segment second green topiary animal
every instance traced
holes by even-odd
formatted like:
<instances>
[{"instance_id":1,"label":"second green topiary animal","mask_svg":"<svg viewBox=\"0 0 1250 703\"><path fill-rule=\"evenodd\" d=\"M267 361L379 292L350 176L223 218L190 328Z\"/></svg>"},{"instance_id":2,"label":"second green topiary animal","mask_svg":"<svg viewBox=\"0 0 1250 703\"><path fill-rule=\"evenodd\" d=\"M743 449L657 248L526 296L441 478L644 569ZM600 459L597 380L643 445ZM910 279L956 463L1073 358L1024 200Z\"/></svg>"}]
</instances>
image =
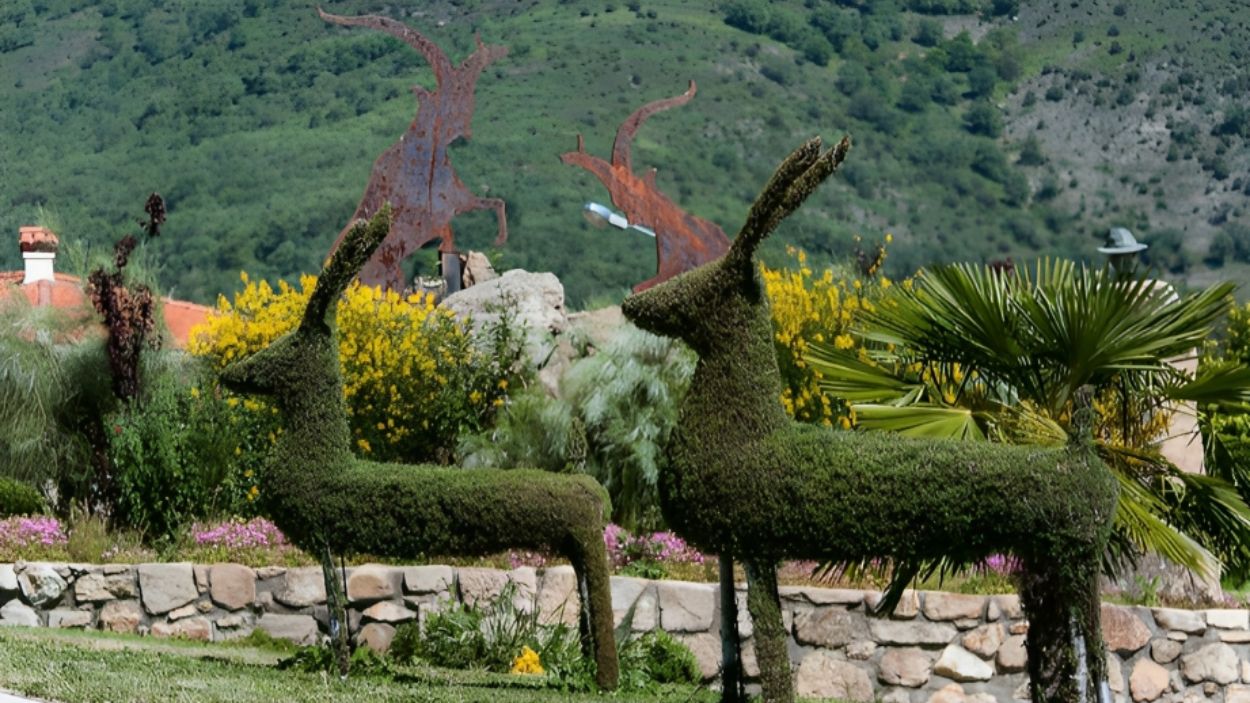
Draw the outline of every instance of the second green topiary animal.
<instances>
[{"instance_id":1,"label":"second green topiary animal","mask_svg":"<svg viewBox=\"0 0 1250 703\"><path fill-rule=\"evenodd\" d=\"M1095 700L1105 666L1097 588L1099 567L1116 503L1116 481L1084 440L1062 449L905 439L893 435L835 431L791 422L780 405L782 386L773 345L770 315L753 258L757 246L837 168L849 148L848 139L822 154L817 138L787 157L756 201L726 256L630 298L622 304L626 317L645 330L684 340L700 357L670 445L671 470L661 478L661 504L668 524L699 548L744 560L749 586L748 600L765 702L793 701L786 633L781 616L775 568L781 558L855 562L888 558L905 578L921 564L945 557L965 564L995 553L1013 554L1024 564L1019 593L1030 622L1027 649L1032 698L1036 702Z\"/></svg>"}]
</instances>

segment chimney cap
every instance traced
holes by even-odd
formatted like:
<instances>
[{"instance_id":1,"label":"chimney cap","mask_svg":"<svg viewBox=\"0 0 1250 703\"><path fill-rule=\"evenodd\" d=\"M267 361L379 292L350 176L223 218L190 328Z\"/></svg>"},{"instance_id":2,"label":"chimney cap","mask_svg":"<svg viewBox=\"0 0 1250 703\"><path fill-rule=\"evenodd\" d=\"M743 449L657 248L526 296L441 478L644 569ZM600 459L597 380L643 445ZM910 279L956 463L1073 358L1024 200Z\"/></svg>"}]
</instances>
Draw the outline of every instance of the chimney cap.
<instances>
[{"instance_id":1,"label":"chimney cap","mask_svg":"<svg viewBox=\"0 0 1250 703\"><path fill-rule=\"evenodd\" d=\"M26 253L31 252L56 253L59 246L59 240L56 234L43 226L21 226L19 230L19 247L21 252Z\"/></svg>"}]
</instances>

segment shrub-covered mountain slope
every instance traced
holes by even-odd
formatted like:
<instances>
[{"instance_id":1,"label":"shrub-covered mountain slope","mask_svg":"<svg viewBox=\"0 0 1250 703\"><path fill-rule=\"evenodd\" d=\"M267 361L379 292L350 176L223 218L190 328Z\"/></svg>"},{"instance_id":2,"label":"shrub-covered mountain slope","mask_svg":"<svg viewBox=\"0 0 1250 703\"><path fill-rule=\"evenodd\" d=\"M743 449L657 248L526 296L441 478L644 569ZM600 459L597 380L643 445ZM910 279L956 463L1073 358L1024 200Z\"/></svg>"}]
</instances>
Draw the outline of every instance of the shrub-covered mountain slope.
<instances>
[{"instance_id":1,"label":"shrub-covered mountain slope","mask_svg":"<svg viewBox=\"0 0 1250 703\"><path fill-rule=\"evenodd\" d=\"M558 160L584 134L588 150L606 158L620 121L642 103L680 93L692 78L700 88L692 103L649 119L634 142L635 171L657 166L660 185L677 203L733 232L773 162L810 134L851 134L856 143L839 187L823 190L777 237L821 255L846 256L857 233L869 241L893 232L892 267L901 272L930 261L1052 254L1091 257L1107 225L1126 224L1151 245L1158 264L1193 277L1238 275L1250 259L1250 13L1240 0L1108 2L969 0L680 2L676 0L463 0L410 3L347 0L324 5L329 12L387 14L413 25L459 61L471 51L474 33L512 50L480 78L472 138L452 148L457 174L475 193L507 200L510 235L502 265L551 270L562 277L575 304L648 278L655 266L651 240L617 230L592 230L579 215L583 201L608 199L596 179ZM146 193L159 190L169 202L167 233L155 246L163 283L179 297L205 301L236 287L239 269L270 278L314 270L357 204L374 158L401 135L417 108L411 85L433 86L432 73L415 51L379 33L326 25L304 1L5 0L0 15L0 234L54 215L62 234L103 249L138 216ZM454 222L460 248L488 248L495 231L492 213L472 213ZM19 267L16 246L0 246L0 268ZM428 272L433 253L417 262Z\"/></svg>"}]
</instances>

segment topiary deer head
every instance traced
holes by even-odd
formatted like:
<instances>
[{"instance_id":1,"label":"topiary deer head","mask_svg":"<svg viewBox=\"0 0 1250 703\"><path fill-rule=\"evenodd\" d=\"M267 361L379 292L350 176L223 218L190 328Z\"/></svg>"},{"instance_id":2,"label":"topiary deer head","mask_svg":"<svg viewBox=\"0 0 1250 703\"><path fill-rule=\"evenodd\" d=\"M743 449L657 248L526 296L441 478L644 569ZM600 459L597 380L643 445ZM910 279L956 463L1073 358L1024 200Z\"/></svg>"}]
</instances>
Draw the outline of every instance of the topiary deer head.
<instances>
[{"instance_id":1,"label":"topiary deer head","mask_svg":"<svg viewBox=\"0 0 1250 703\"><path fill-rule=\"evenodd\" d=\"M319 278L297 329L275 341L266 348L226 368L220 378L232 391L274 396L280 408L291 399L287 394L293 389L308 389L317 393L330 391L330 386L337 386L341 392L341 374L324 372L325 368L337 368L337 348L333 341L333 318L339 298L360 269L388 234L391 210L388 206L379 211L371 221L360 220L353 224L343 242L335 252ZM296 364L292 359L309 359L311 363ZM324 356L333 357L332 365Z\"/></svg>"},{"instance_id":2,"label":"topiary deer head","mask_svg":"<svg viewBox=\"0 0 1250 703\"><path fill-rule=\"evenodd\" d=\"M819 185L839 167L850 148L850 140L846 136L830 149L821 152L822 140L818 136L804 144L784 161L752 207L744 224L725 255L712 263L630 297L623 304L624 313L638 326L654 333L681 339L698 351L726 338L715 328L745 323L749 318L756 317L762 292L757 280L753 256L759 245L787 217L794 212ZM715 307L717 314L708 314Z\"/></svg>"}]
</instances>

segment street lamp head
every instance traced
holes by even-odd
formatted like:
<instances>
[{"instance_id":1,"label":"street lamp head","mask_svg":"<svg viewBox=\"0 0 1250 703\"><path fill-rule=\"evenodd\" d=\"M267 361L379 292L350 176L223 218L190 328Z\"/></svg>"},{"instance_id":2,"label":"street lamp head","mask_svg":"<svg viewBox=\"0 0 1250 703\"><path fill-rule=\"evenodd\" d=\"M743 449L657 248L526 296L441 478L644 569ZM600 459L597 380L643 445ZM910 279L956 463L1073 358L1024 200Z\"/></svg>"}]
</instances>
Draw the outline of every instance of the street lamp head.
<instances>
[{"instance_id":1,"label":"street lamp head","mask_svg":"<svg viewBox=\"0 0 1250 703\"><path fill-rule=\"evenodd\" d=\"M612 213L607 207L595 202L586 202L583 207L583 216L590 225L596 228L604 228L608 223L608 219Z\"/></svg>"},{"instance_id":2,"label":"street lamp head","mask_svg":"<svg viewBox=\"0 0 1250 703\"><path fill-rule=\"evenodd\" d=\"M626 217L599 203L593 202L586 202L583 207L583 215L589 224L597 228L602 228L606 223L624 230L631 225Z\"/></svg>"}]
</instances>

